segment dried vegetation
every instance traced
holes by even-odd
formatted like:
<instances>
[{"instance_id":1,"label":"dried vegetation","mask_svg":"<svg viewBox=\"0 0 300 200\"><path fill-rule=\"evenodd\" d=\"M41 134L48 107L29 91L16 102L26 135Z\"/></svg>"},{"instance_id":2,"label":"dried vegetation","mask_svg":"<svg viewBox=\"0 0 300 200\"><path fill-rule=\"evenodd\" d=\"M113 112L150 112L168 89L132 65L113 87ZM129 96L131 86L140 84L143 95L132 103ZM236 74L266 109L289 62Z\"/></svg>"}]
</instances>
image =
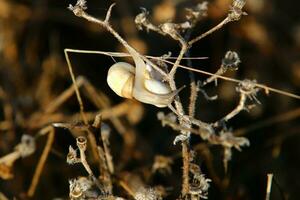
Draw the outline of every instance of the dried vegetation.
<instances>
[{"instance_id":1,"label":"dried vegetation","mask_svg":"<svg viewBox=\"0 0 300 200\"><path fill-rule=\"evenodd\" d=\"M116 11L117 8L126 9L125 2L117 1L95 15L89 14L88 2L81 0L69 5L68 9L74 14L64 20L73 21L74 26L83 27L90 32L97 30L106 31L106 35L101 37L116 39L119 46L124 52L81 50L70 48L64 49L66 63L60 52L58 33L53 33L48 43L50 53L39 62L39 40L34 37L34 31L29 29L28 34L21 38L24 53L18 45L21 36L17 35L25 22L38 20L45 5L38 5L39 10L32 9L25 4L0 0L0 22L2 27L0 33L1 68L0 97L2 108L0 126L1 137L0 178L7 183L0 184L0 199L8 199L7 196L19 199L41 198L47 187L49 198L76 199L123 200L127 199L144 200L175 199L196 200L226 197L239 198L252 197L248 192L234 195L234 191L242 190L236 177L239 166L230 170L230 165L238 151L253 147L245 133L278 123L295 119L300 115L299 109L275 116L238 130L230 122L235 120L245 111L259 112L259 107L263 107L270 93L276 93L289 101L298 102L300 98L297 94L274 88L272 81L267 85L259 83L262 76L256 80L250 75L243 80L237 78L237 74L244 62L236 51L222 49L223 58L213 63L218 65L214 73L199 68L195 63L205 62L213 57L193 57L193 49L205 38L216 32L220 31L231 23L239 21L237 35L254 43L262 54L268 55L272 45L263 26L250 16L249 27L243 24L242 19L248 14L244 11L246 0L234 0L225 5L218 1L211 3L205 1L191 4L164 0L150 12L147 8L142 8L133 20L126 11ZM112 58L114 62L121 59L131 62L135 65L135 71L131 98L121 100L113 95L111 90L106 89L106 74L102 76L100 89L94 84L92 68L86 67L88 76L80 72L80 62L76 63L76 57L81 54L98 54ZM146 36L154 34L179 47L178 55L168 52L160 53L150 57L144 53L149 50L146 42L137 37L137 30L144 31ZM169 87L171 92L167 95L148 91L144 84L137 80L154 80ZM289 132L285 136L277 135L269 140L272 146L274 159L280 152L279 148L286 137L295 135L299 128ZM220 22L198 35L198 26L209 17L213 22L216 17ZM273 174L269 174L266 189L266 199L270 199ZM125 16L119 28L114 17L115 12L120 12ZM254 13L259 12L259 3L253 0L248 7ZM216 102L221 102L222 106L217 115L204 114L219 111L211 106ZM65 15L66 10L62 13L53 13L50 17L56 19ZM237 96L238 100L231 104L228 98ZM142 120L154 121L155 127L150 125ZM287 193L279 187L283 197L287 199ZM294 84L300 84L296 72ZM139 122L148 130L144 131L138 126ZM144 132L151 132L151 136L143 135ZM167 109L157 109L153 105L159 106ZM165 132L172 132L176 135L169 135ZM199 103L205 101L206 107ZM100 12L105 17L98 17ZM84 18L88 23L78 19ZM182 82L182 74L186 76ZM9 186L10 182L16 186Z\"/></svg>"}]
</instances>

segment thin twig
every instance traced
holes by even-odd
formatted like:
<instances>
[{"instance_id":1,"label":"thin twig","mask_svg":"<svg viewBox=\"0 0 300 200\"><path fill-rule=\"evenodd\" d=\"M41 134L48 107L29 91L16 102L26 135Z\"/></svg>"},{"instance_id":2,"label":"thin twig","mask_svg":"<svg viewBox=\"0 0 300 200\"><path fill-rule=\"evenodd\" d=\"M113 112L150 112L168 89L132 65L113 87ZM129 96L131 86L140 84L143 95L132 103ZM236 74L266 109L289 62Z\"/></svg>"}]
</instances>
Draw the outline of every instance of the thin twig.
<instances>
[{"instance_id":1,"label":"thin twig","mask_svg":"<svg viewBox=\"0 0 300 200\"><path fill-rule=\"evenodd\" d=\"M128 53L124 52L111 52L107 51L91 50L83 50L66 48L65 50L69 53L73 53L88 54L94 54L105 55L111 57L130 57L132 56ZM197 60L208 59L208 57L184 57L181 59L186 60ZM163 61L162 56L157 56L143 55L147 58L152 59L159 59ZM177 59L177 57L168 56L167 58L170 59Z\"/></svg>"},{"instance_id":2,"label":"thin twig","mask_svg":"<svg viewBox=\"0 0 300 200\"><path fill-rule=\"evenodd\" d=\"M49 127L44 128L48 133L47 143L46 144L42 154L36 168L33 178L32 178L30 186L27 192L28 197L33 197L34 194L40 178L42 172L46 161L52 146L53 142L54 142L55 130L52 126L47 126Z\"/></svg>"},{"instance_id":3,"label":"thin twig","mask_svg":"<svg viewBox=\"0 0 300 200\"><path fill-rule=\"evenodd\" d=\"M214 27L210 29L206 32L196 37L188 42L188 45L191 46L198 41L204 38L214 32L220 29L225 25L231 21L229 17L226 17L224 20Z\"/></svg>"},{"instance_id":4,"label":"thin twig","mask_svg":"<svg viewBox=\"0 0 300 200\"><path fill-rule=\"evenodd\" d=\"M56 97L54 101L53 101L46 107L44 112L48 114L51 113L55 112L59 107L60 106L68 99L77 91L75 90L73 85L71 86L63 92L57 97ZM83 79L78 77L75 81L77 84L77 88L79 88L81 87L83 83Z\"/></svg>"},{"instance_id":5,"label":"thin twig","mask_svg":"<svg viewBox=\"0 0 300 200\"><path fill-rule=\"evenodd\" d=\"M80 108L80 112L82 119L85 124L88 124L88 122L84 113L84 108L83 103L79 90L78 86L76 82L75 76L73 72L72 66L69 58L68 53L66 50L64 50L65 56L68 66L69 71L72 79L76 95Z\"/></svg>"},{"instance_id":6,"label":"thin twig","mask_svg":"<svg viewBox=\"0 0 300 200\"><path fill-rule=\"evenodd\" d=\"M240 94L240 99L238 104L235 108L234 110L233 110L220 120L215 124L218 124L218 122L222 122L223 121L227 122L228 120L232 118L238 114L243 110L245 109L245 103L247 98L245 94L243 93Z\"/></svg>"}]
</instances>

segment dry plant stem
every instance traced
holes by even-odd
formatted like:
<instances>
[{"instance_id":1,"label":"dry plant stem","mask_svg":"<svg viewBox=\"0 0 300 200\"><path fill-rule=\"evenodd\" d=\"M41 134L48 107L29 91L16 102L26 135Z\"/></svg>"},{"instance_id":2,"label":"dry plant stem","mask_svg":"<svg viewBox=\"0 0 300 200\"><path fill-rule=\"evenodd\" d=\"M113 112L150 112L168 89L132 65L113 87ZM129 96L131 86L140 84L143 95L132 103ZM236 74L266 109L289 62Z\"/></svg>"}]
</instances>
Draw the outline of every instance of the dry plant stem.
<instances>
[{"instance_id":1,"label":"dry plant stem","mask_svg":"<svg viewBox=\"0 0 300 200\"><path fill-rule=\"evenodd\" d=\"M266 192L266 196L265 200L270 200L271 189L273 177L273 174L267 174L267 185Z\"/></svg>"},{"instance_id":2,"label":"dry plant stem","mask_svg":"<svg viewBox=\"0 0 300 200\"><path fill-rule=\"evenodd\" d=\"M195 115L196 102L197 100L198 94L198 90L199 90L198 86L195 81L195 78L193 72L189 72L190 78L191 79L190 88L189 109L189 115L192 119Z\"/></svg>"},{"instance_id":3,"label":"dry plant stem","mask_svg":"<svg viewBox=\"0 0 300 200\"><path fill-rule=\"evenodd\" d=\"M245 109L245 103L247 98L245 94L243 93L241 93L240 96L239 105L238 103L237 107L228 114L222 119L216 122L215 125L216 125L220 124L218 123L224 121L226 122L235 116L239 113L244 109Z\"/></svg>"},{"instance_id":4,"label":"dry plant stem","mask_svg":"<svg viewBox=\"0 0 300 200\"><path fill-rule=\"evenodd\" d=\"M183 196L186 196L189 192L190 188L189 187L189 177L190 159L190 154L189 145L189 141L185 140L186 141L182 141L182 150L183 168L183 175L182 191L181 191Z\"/></svg>"},{"instance_id":5,"label":"dry plant stem","mask_svg":"<svg viewBox=\"0 0 300 200\"><path fill-rule=\"evenodd\" d=\"M46 144L42 154L38 163L33 177L29 188L27 192L28 197L33 197L34 194L38 183L43 169L48 156L52 146L53 142L54 142L55 130L52 126L47 126L49 127L44 128L48 133L47 143Z\"/></svg>"},{"instance_id":6,"label":"dry plant stem","mask_svg":"<svg viewBox=\"0 0 300 200\"><path fill-rule=\"evenodd\" d=\"M236 136L241 136L254 131L258 129L272 125L278 123L280 123L295 119L299 117L300 115L300 108L295 108L297 109L294 109L285 113L281 114L278 115L254 124L247 127L236 130L235 133Z\"/></svg>"},{"instance_id":7,"label":"dry plant stem","mask_svg":"<svg viewBox=\"0 0 300 200\"><path fill-rule=\"evenodd\" d=\"M268 93L272 92L286 96L296 99L299 99L300 101L300 95L295 94L278 89L267 86L262 84L256 83L254 83L254 86L258 88L260 88L264 90L266 94L270 94ZM241 83L242 81L240 80L228 77L214 74L214 73L207 72L203 70L196 69L182 65L179 64L178 67L192 71L207 75L211 76L215 76L220 79L236 83ZM174 62L166 60L162 60L165 62L170 64L174 64Z\"/></svg>"},{"instance_id":8,"label":"dry plant stem","mask_svg":"<svg viewBox=\"0 0 300 200\"><path fill-rule=\"evenodd\" d=\"M228 17L227 16L224 20L217 25L206 32L196 37L188 42L188 46L192 46L193 44L209 35L214 32L218 30L228 23L231 22L230 18Z\"/></svg>"},{"instance_id":9,"label":"dry plant stem","mask_svg":"<svg viewBox=\"0 0 300 200\"><path fill-rule=\"evenodd\" d=\"M95 176L94 175L86 159L85 151L86 149L86 145L85 143L85 147L81 147L83 146L77 144L78 148L79 148L80 156L80 161L89 175L95 183L100 190L102 191L101 186L99 182Z\"/></svg>"},{"instance_id":10,"label":"dry plant stem","mask_svg":"<svg viewBox=\"0 0 300 200\"><path fill-rule=\"evenodd\" d=\"M177 69L180 63L180 62L184 56L187 50L188 50L188 46L187 46L186 42L181 42L182 46L179 54L171 70L168 75L169 81L172 79L173 80Z\"/></svg>"},{"instance_id":11,"label":"dry plant stem","mask_svg":"<svg viewBox=\"0 0 300 200\"><path fill-rule=\"evenodd\" d=\"M104 55L112 57L130 57L132 56L128 53L122 52L115 52L90 50L84 50L74 49L66 48L65 51L69 52L67 53L72 53L89 54L95 54ZM193 60L206 59L209 57L184 57L181 59L186 60ZM144 57L148 59L154 59L163 61L165 60L160 57L162 56L153 56L145 55ZM168 59L177 59L177 57L168 57ZM166 76L166 73L162 74L164 75L165 74Z\"/></svg>"},{"instance_id":12,"label":"dry plant stem","mask_svg":"<svg viewBox=\"0 0 300 200\"><path fill-rule=\"evenodd\" d=\"M73 10L74 14L80 17L82 17L88 20L89 21L96 23L102 26L112 34L121 44L137 54L140 55L137 51L130 46L128 44L110 25L109 23L109 19L111 14L112 7L116 4L112 4L109 9L106 15L105 21L102 21L91 16L87 14L81 9L77 10ZM183 178L184 176L183 185L183 193L185 196L189 190L189 179L188 175L189 171L189 158L188 145L188 141L184 141L182 144L183 157ZM177 59L168 77L171 89L174 90L177 90L174 79L173 77L176 71L176 69L182 58L188 46L184 45L183 44L180 56ZM183 115L184 113L181 103L175 98L175 103L177 110L179 114Z\"/></svg>"},{"instance_id":13,"label":"dry plant stem","mask_svg":"<svg viewBox=\"0 0 300 200\"><path fill-rule=\"evenodd\" d=\"M72 66L67 53L68 52L64 51L66 60L68 65L69 72L71 76L76 95L80 108L80 112L82 119L85 124L88 124L87 120L84 113L84 108L81 96L79 90L73 71Z\"/></svg>"},{"instance_id":14,"label":"dry plant stem","mask_svg":"<svg viewBox=\"0 0 300 200\"><path fill-rule=\"evenodd\" d=\"M173 91L177 89L175 84L174 77L176 70L180 65L180 62L188 48L193 44L203 38L215 31L219 29L224 25L230 22L230 18L227 17L219 24L210 30L203 34L197 37L186 44L185 42L181 42L182 46L180 53L169 74L168 75L168 79L170 86ZM137 51L127 44L127 43L109 24L109 19L111 14L111 10L114 4L109 7L106 17L104 21L99 20L85 13L83 9L79 7L73 9L74 14L80 17L82 17L90 21L98 24L102 26L108 30L118 41L133 52L134 52L138 55L140 55ZM182 194L185 196L189 191L189 159L188 140L182 142L183 165L183 177ZM184 112L181 104L178 97L175 100L175 105L178 113L183 116ZM232 116L236 115L234 112L229 114L225 119ZM181 124L186 125L186 122L183 121L183 119L179 119ZM188 133L183 132L184 135Z\"/></svg>"},{"instance_id":15,"label":"dry plant stem","mask_svg":"<svg viewBox=\"0 0 300 200\"><path fill-rule=\"evenodd\" d=\"M114 172L114 167L113 160L112 156L110 152L109 143L108 139L104 138L106 137L102 135L104 134L101 133L101 136L103 143L105 155L106 160L108 168L110 173L113 174Z\"/></svg>"},{"instance_id":16,"label":"dry plant stem","mask_svg":"<svg viewBox=\"0 0 300 200\"><path fill-rule=\"evenodd\" d=\"M105 20L103 21L93 17L84 12L83 10L79 8L78 13L76 13L76 10L73 11L76 16L81 17L89 21L100 25L103 27L113 35L123 46L128 48L135 52L137 54L139 54L136 50L131 47L118 33L113 29L109 23L109 20L111 15L111 11L115 3L109 7L109 8L108 12L107 12Z\"/></svg>"},{"instance_id":17,"label":"dry plant stem","mask_svg":"<svg viewBox=\"0 0 300 200\"><path fill-rule=\"evenodd\" d=\"M105 120L112 120L112 118L120 117L132 112L132 107L129 106L133 106L135 108L140 106L138 105L132 105L134 104L128 101L125 101L121 103L114 106L114 107L102 109L101 110L100 112L85 112L86 117L89 122L93 121L97 115L101 115L102 119ZM51 114L47 115L47 118L43 118L37 122L34 126L30 126L31 129L41 127L46 125L46 124L58 122L72 122L76 121L80 118L80 114L76 114L68 116L68 115L59 114L55 113L57 114ZM34 121L30 121L31 124Z\"/></svg>"},{"instance_id":18,"label":"dry plant stem","mask_svg":"<svg viewBox=\"0 0 300 200\"><path fill-rule=\"evenodd\" d=\"M300 100L300 95L295 94L281 90L274 88L262 84L254 83L255 87L260 88L264 90L266 94L270 94L268 93L272 92L286 96L296 99ZM201 70L188 67L187 66L179 65L179 67L192 71L208 75L212 76L216 76L217 78L232 82L239 83L243 82L240 80L228 77L214 74L212 73ZM173 64L172 63L174 62L168 61L164 61L167 63Z\"/></svg>"},{"instance_id":19,"label":"dry plant stem","mask_svg":"<svg viewBox=\"0 0 300 200\"><path fill-rule=\"evenodd\" d=\"M225 71L221 66L214 75L210 77L205 81L203 82L202 87L213 81L217 81L217 76L215 75L223 75Z\"/></svg>"},{"instance_id":20,"label":"dry plant stem","mask_svg":"<svg viewBox=\"0 0 300 200\"><path fill-rule=\"evenodd\" d=\"M189 190L189 164L190 160L189 155L189 139L182 141L182 148L183 168L183 172L182 195L185 196L188 194ZM186 51L187 51L187 47L185 43L183 43L180 53L170 72L168 76L168 79L170 86L172 90L176 90L177 89L174 78L175 73L178 66ZM184 111L179 96L177 96L174 100L176 109L178 114L182 116L184 115ZM180 124L184 126L190 126L188 123L181 119L179 119ZM183 135L187 135L190 133L188 132L183 132L181 131Z\"/></svg>"},{"instance_id":21,"label":"dry plant stem","mask_svg":"<svg viewBox=\"0 0 300 200\"><path fill-rule=\"evenodd\" d=\"M182 189L182 195L185 196L188 194L189 190L189 168L190 162L189 143L189 139L181 142L182 148L183 169L183 175L182 173L183 178ZM186 51L187 51L187 47L185 43L183 41L181 51L168 76L168 80L171 88L172 90L176 90L177 89L174 78L175 73L178 66ZM178 114L182 116L184 115L184 112L182 104L178 95L174 100L176 109ZM179 122L184 126L189 126L187 127L191 126L181 118L179 118ZM184 132L180 131L185 135L189 135L189 132Z\"/></svg>"},{"instance_id":22,"label":"dry plant stem","mask_svg":"<svg viewBox=\"0 0 300 200\"><path fill-rule=\"evenodd\" d=\"M190 89L189 108L188 112L190 117L193 118L195 114L195 108L198 95L199 88L198 84L196 84L195 76L193 72L191 71L189 71L190 83ZM192 67L192 64L191 60L187 60L188 66ZM188 50L185 54L188 58L189 54L189 51Z\"/></svg>"},{"instance_id":23,"label":"dry plant stem","mask_svg":"<svg viewBox=\"0 0 300 200\"><path fill-rule=\"evenodd\" d=\"M64 50L66 60L67 60L68 67L72 80L74 88L76 95L80 108L80 114L83 121L85 125L88 125L88 122L86 116L84 112L84 108L81 96L79 90L73 71L71 64L71 63L68 56L67 51ZM97 161L99 161L99 157L97 152L97 148L96 139L92 132L88 130L87 131L87 135L89 140L91 144L92 151L94 159Z\"/></svg>"},{"instance_id":24,"label":"dry plant stem","mask_svg":"<svg viewBox=\"0 0 300 200\"><path fill-rule=\"evenodd\" d=\"M45 112L46 113L52 113L56 111L59 107L60 106L68 99L73 95L74 91L74 86L71 86L62 93L53 101L46 107ZM77 83L77 86L78 88L82 86L83 84L83 79L81 78L77 78L75 82Z\"/></svg>"},{"instance_id":25,"label":"dry plant stem","mask_svg":"<svg viewBox=\"0 0 300 200\"><path fill-rule=\"evenodd\" d=\"M104 94L97 91L88 80L84 79L83 89L85 89L87 97L94 103L97 108L102 110L104 109L102 108L111 110L112 111L109 111L111 116L110 119L114 126L120 134L124 139L125 146L124 148L123 161L127 161L129 157L128 156L132 150L133 147L135 143L135 133L133 129L125 126L124 125L117 115L112 115L115 113L111 109L109 100ZM103 100L107 98L107 101ZM99 95L103 94L102 95L102 96ZM129 107L128 110L130 109Z\"/></svg>"},{"instance_id":26,"label":"dry plant stem","mask_svg":"<svg viewBox=\"0 0 300 200\"><path fill-rule=\"evenodd\" d=\"M110 18L112 7L116 4L112 4L109 9L106 15L105 21L100 20L93 17L84 12L84 11L80 6L78 7L76 6L72 9L74 13L76 16L84 18L89 21L98 24L104 28L112 34L123 46L127 48L128 51L130 51L130 53L134 53L136 56L140 56L142 57L139 53L126 42L110 25L109 22L109 16ZM129 147L132 147L132 139L128 138L129 135L128 134L126 135L124 134L124 137L125 141ZM116 125L120 127L121 127L121 122L117 121L116 120ZM130 132L123 129L119 131L123 132L122 133L130 133ZM144 56L143 59L147 61L148 59L147 60ZM134 136L132 133L131 136ZM151 62L149 61L149 63L153 63ZM164 71L162 70L160 69L160 71Z\"/></svg>"},{"instance_id":27,"label":"dry plant stem","mask_svg":"<svg viewBox=\"0 0 300 200\"><path fill-rule=\"evenodd\" d=\"M97 146L96 139L92 131L90 130L90 126L88 126L89 128L86 132L87 132L87 136L89 141L91 145L92 154L94 159L95 159L96 162L99 162L99 157L97 149Z\"/></svg>"},{"instance_id":28,"label":"dry plant stem","mask_svg":"<svg viewBox=\"0 0 300 200\"><path fill-rule=\"evenodd\" d=\"M127 53L113 52L95 51L85 50L69 49L65 49L65 51L69 52L78 53L97 54L110 56L115 57L131 57L131 55ZM179 64L178 67L191 71L199 73L210 76L215 76L216 78L236 83L240 83L242 81L240 80L224 76L198 69L193 68ZM269 94L269 92L273 92L276 93L293 98L298 99L300 100L300 95L295 94L278 89L267 86L262 84L256 83L255 82L255 86L264 90L265 90L266 94ZM174 65L175 63L171 61L160 58L162 57L150 56L145 56L142 58L146 58L143 60L148 60L147 58L155 59L158 60ZM184 57L181 59L204 59L208 57L194 57L188 58ZM167 76L166 72L162 72L157 69L161 74ZM170 59L174 59L176 57L170 57ZM153 66L156 70L157 66L154 65Z\"/></svg>"},{"instance_id":29,"label":"dry plant stem","mask_svg":"<svg viewBox=\"0 0 300 200\"><path fill-rule=\"evenodd\" d=\"M120 180L122 181L119 181L119 185L130 195L133 197L135 196L134 192L132 190L128 185L128 183L127 185L124 181Z\"/></svg>"}]
</instances>

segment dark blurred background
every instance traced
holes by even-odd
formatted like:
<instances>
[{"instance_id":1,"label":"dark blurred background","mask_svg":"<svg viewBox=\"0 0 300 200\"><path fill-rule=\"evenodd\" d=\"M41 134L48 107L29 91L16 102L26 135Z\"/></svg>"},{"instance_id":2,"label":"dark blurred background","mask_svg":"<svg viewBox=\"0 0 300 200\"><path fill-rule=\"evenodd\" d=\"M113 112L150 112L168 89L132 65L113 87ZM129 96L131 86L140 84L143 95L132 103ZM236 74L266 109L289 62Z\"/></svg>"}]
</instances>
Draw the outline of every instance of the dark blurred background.
<instances>
[{"instance_id":1,"label":"dark blurred background","mask_svg":"<svg viewBox=\"0 0 300 200\"><path fill-rule=\"evenodd\" d=\"M108 51L124 51L121 45L109 34L97 25L75 16L66 8L76 1L48 0L0 0L0 87L4 94L0 100L0 120L5 121L5 105L10 105L13 125L8 127L1 123L0 136L0 157L10 152L24 133L35 135L38 129L18 124L18 119L22 118L24 122L34 113L41 109L72 84L63 54L63 48ZM239 133L250 139L251 146L243 149L242 153L235 150L226 176L222 167L222 150L217 147L211 147L214 168L217 176L230 182L226 188L212 182L209 191L209 199L264 199L267 179L267 173L274 173L271 199L298 199L300 184L300 164L299 160L300 150L300 101L279 94L260 92L258 96L261 104L249 112L242 112L227 124ZM225 73L227 77L255 79L260 83L300 95L300 2L295 0L248 0L244 10L249 14L239 21L231 23L194 45L190 51L191 56L203 56L209 59L193 60L193 67L215 73L220 65L223 57L228 50L233 50L239 53L242 62L238 71ZM171 52L173 56L178 55L179 45L169 37L164 37L155 33L137 30L134 23L134 18L140 11L141 6L150 10L153 23L158 24L171 19L176 22L182 22L184 8L192 6L201 1L181 0L119 0L115 1L99 0L87 0L88 13L102 19L112 1L117 3L112 13L112 25L126 40L143 54L159 56ZM125 166L123 170L136 171L146 166L151 166L155 154L172 155L180 152L180 145L173 147L174 132L168 128L162 128L155 114L160 110L150 105L144 105L144 117L135 127L138 133L135 148L139 154ZM35 195L34 199L50 199L68 196L68 178L86 174L80 166L67 166L65 159L69 145L75 141L67 130L57 130L53 150L48 159ZM200 93L196 109L196 117L209 123L221 118L233 109L239 101L234 83L219 80L218 88L211 84L205 88L209 95L219 94L218 100L209 102ZM115 63L109 56L78 54L73 53L70 57L76 75L83 75L99 90L109 97L113 106L123 100L112 92L106 83L106 74L109 66ZM42 139L38 143L37 152L31 156L15 162L13 179L0 181L0 191L10 198L26 199L25 194L46 140ZM218 23L226 17L231 1L227 0L208 1L208 16L199 22L191 35L195 36L204 32ZM173 187L167 199L174 199L180 192L181 160L177 159L174 163L172 175L155 177L147 184L152 185L161 184L167 187ZM74 113L79 111L75 96L60 108L61 113ZM190 84L187 70L179 69L176 77L178 86ZM112 150L116 159L122 154L118 145L119 136L113 136L111 143ZM204 173L211 176L200 151L198 155ZM47 86L48 90L41 86L45 77L52 77L51 86ZM186 88L181 94L187 107L189 92ZM86 102L86 110L96 111L95 107ZM204 80L206 75L196 74L197 80ZM200 141L194 140L195 145Z\"/></svg>"}]
</instances>

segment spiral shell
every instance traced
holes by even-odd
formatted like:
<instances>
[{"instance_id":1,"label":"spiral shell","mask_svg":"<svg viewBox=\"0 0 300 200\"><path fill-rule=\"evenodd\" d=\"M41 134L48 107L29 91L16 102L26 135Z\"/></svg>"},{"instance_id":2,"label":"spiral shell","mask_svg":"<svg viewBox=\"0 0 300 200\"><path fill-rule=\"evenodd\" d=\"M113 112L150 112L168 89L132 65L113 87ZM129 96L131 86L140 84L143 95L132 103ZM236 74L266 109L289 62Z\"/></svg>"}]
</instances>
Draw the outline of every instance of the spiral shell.
<instances>
[{"instance_id":1,"label":"spiral shell","mask_svg":"<svg viewBox=\"0 0 300 200\"><path fill-rule=\"evenodd\" d=\"M118 62L111 66L108 72L107 78L107 82L110 88L118 95L125 98L133 98L132 95L134 80L135 72L135 68L131 64L124 62Z\"/></svg>"},{"instance_id":2,"label":"spiral shell","mask_svg":"<svg viewBox=\"0 0 300 200\"><path fill-rule=\"evenodd\" d=\"M174 97L181 90L172 91L168 84L165 83L152 77L146 69L146 64L141 60L139 60L134 63L141 64L135 67L125 62L118 62L111 66L108 72L107 78L107 82L110 88L118 95L125 98L135 99L141 102L153 105L159 107L167 107L172 101Z\"/></svg>"}]
</instances>

